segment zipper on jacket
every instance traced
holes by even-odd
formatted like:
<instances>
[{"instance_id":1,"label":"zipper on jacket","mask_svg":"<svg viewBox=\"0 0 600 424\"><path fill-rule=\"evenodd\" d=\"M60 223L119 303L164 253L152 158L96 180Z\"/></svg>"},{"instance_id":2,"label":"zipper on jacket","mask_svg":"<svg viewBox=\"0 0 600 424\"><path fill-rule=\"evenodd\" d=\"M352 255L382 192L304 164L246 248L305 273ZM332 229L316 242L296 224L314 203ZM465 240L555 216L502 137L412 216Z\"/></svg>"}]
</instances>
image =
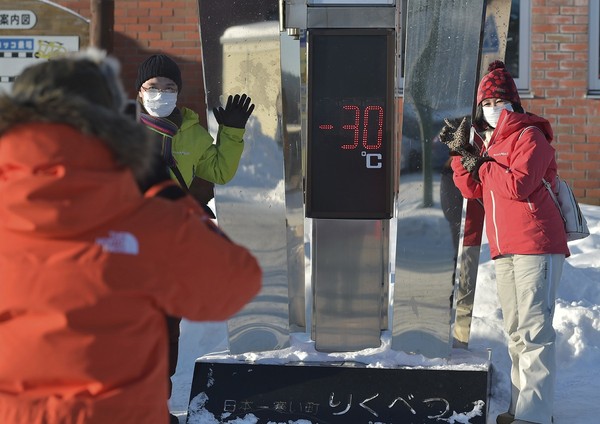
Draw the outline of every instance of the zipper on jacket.
<instances>
[{"instance_id":1,"label":"zipper on jacket","mask_svg":"<svg viewBox=\"0 0 600 424\"><path fill-rule=\"evenodd\" d=\"M533 207L531 203L529 196L527 199L527 203L529 207L530 211L533 211Z\"/></svg>"},{"instance_id":2,"label":"zipper on jacket","mask_svg":"<svg viewBox=\"0 0 600 424\"><path fill-rule=\"evenodd\" d=\"M500 254L502 254L500 247L498 232L498 229L496 219L496 214L495 199L493 191L490 191L490 194L492 202L492 219L496 241L496 246L499 253Z\"/></svg>"}]
</instances>

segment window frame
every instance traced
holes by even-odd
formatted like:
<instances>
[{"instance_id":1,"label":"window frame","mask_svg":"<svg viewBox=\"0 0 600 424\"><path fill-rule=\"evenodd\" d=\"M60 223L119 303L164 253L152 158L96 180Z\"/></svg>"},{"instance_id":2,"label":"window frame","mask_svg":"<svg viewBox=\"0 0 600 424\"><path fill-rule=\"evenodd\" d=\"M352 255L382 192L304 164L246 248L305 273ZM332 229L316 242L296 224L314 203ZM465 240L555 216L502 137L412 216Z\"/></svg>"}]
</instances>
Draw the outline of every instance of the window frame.
<instances>
[{"instance_id":1,"label":"window frame","mask_svg":"<svg viewBox=\"0 0 600 424\"><path fill-rule=\"evenodd\" d=\"M600 95L600 32L599 25L592 25L593 22L600 22L600 2L596 1L589 1L589 20L588 24L589 32L589 57L588 80L588 93L594 95Z\"/></svg>"},{"instance_id":2,"label":"window frame","mask_svg":"<svg viewBox=\"0 0 600 424\"><path fill-rule=\"evenodd\" d=\"M519 5L519 58L518 62L519 70L519 77L515 78L514 79L519 92L530 92L530 68L531 24L531 4L530 0L520 0Z\"/></svg>"}]
</instances>

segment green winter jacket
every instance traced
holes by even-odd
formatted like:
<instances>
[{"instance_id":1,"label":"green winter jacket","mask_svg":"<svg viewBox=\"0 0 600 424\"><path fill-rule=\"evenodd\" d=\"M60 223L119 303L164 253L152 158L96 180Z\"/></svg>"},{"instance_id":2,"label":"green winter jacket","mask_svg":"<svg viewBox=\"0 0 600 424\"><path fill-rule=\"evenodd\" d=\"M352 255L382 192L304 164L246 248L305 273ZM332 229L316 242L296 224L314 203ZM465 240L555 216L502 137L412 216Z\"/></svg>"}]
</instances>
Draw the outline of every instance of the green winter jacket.
<instances>
[{"instance_id":1,"label":"green winter jacket","mask_svg":"<svg viewBox=\"0 0 600 424\"><path fill-rule=\"evenodd\" d=\"M207 130L199 124L198 114L190 109L182 107L181 111L183 119L180 129L173 139L172 153L174 158L186 184L189 188L194 176L219 184L224 184L230 181L236 173L241 155L243 151L243 137L245 130L220 125L217 136L217 142L213 144L213 139Z\"/></svg>"}]
</instances>

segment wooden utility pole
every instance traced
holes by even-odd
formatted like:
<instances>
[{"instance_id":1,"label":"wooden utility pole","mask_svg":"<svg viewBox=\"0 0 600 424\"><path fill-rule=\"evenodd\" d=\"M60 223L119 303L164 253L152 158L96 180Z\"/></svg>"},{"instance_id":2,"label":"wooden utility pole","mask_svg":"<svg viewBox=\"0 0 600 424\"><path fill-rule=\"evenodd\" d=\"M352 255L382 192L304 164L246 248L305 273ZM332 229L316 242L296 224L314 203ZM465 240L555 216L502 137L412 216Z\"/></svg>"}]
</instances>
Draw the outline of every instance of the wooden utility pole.
<instances>
[{"instance_id":1,"label":"wooden utility pole","mask_svg":"<svg viewBox=\"0 0 600 424\"><path fill-rule=\"evenodd\" d=\"M90 0L91 15L90 30L90 45L107 51L112 53L113 45L114 21L114 0Z\"/></svg>"}]
</instances>

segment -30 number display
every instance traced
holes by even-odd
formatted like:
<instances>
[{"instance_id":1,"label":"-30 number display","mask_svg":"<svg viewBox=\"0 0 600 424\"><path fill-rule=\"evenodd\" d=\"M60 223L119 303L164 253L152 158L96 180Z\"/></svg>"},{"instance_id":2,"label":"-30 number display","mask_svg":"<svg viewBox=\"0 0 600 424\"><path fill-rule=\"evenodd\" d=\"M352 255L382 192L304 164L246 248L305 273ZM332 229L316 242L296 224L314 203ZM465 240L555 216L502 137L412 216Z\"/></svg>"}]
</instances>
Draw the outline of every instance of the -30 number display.
<instances>
[{"instance_id":1,"label":"-30 number display","mask_svg":"<svg viewBox=\"0 0 600 424\"><path fill-rule=\"evenodd\" d=\"M391 170L392 166L393 31L384 29L349 30L313 30L308 33L309 69L308 150L306 204L308 217L317 218L361 219L386 219L392 216Z\"/></svg>"}]
</instances>

